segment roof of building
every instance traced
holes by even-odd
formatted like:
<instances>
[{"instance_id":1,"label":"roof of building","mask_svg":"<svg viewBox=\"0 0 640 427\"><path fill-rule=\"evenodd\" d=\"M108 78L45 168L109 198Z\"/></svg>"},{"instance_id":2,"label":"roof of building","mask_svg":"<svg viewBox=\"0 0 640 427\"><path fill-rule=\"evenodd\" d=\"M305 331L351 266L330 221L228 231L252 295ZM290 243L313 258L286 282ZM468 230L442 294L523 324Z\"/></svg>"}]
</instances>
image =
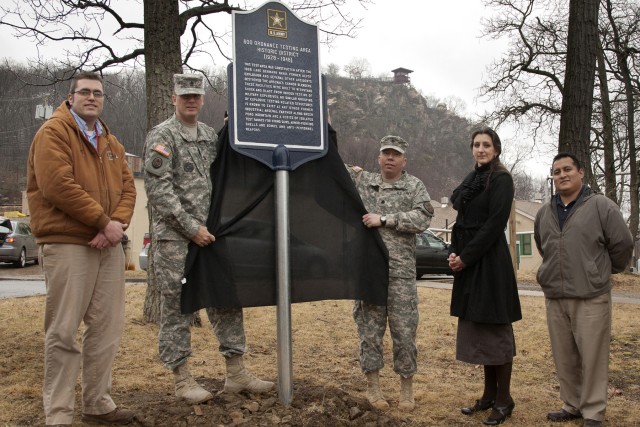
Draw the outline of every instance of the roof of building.
<instances>
[{"instance_id":1,"label":"roof of building","mask_svg":"<svg viewBox=\"0 0 640 427\"><path fill-rule=\"evenodd\" d=\"M457 212L450 203L444 205L432 199L432 203L434 208L434 216L431 221L430 228L435 229L451 229L456 220ZM533 220L534 220L538 210L544 205L540 202L519 200L516 200L516 212Z\"/></svg>"},{"instance_id":2,"label":"roof of building","mask_svg":"<svg viewBox=\"0 0 640 427\"><path fill-rule=\"evenodd\" d=\"M534 221L536 215L538 211L543 205L543 203L539 201L534 201L516 200L516 209L522 214L528 217Z\"/></svg>"},{"instance_id":3,"label":"roof of building","mask_svg":"<svg viewBox=\"0 0 640 427\"><path fill-rule=\"evenodd\" d=\"M431 201L434 208L434 215L432 219L431 218L430 228L437 229L441 229L450 228L455 221L457 215L457 211L449 204L443 205L439 202Z\"/></svg>"}]
</instances>

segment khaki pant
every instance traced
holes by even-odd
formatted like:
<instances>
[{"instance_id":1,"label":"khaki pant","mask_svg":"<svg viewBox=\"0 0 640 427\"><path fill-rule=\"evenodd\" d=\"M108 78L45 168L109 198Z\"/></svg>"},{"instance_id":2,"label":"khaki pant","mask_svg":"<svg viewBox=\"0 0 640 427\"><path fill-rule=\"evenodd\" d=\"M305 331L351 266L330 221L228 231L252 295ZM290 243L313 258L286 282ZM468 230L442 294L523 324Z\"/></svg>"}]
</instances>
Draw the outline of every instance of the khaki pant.
<instances>
[{"instance_id":1,"label":"khaki pant","mask_svg":"<svg viewBox=\"0 0 640 427\"><path fill-rule=\"evenodd\" d=\"M105 414L117 408L110 396L112 365L119 346L124 320L124 253L120 244L115 247L101 250L74 244L45 244L40 246L40 261L44 271L47 292L45 314L45 350L43 400L46 419L46 424L71 424L74 412L75 388L79 371L82 365L82 394L83 414ZM85 322L81 345L77 341L77 332L81 322Z\"/></svg>"},{"instance_id":2,"label":"khaki pant","mask_svg":"<svg viewBox=\"0 0 640 427\"><path fill-rule=\"evenodd\" d=\"M564 402L563 409L574 414L582 414L583 418L603 421L607 404L608 370L611 330L611 293L588 299L563 298L559 299L546 299L547 320L552 351L560 387L560 398Z\"/></svg>"}]
</instances>

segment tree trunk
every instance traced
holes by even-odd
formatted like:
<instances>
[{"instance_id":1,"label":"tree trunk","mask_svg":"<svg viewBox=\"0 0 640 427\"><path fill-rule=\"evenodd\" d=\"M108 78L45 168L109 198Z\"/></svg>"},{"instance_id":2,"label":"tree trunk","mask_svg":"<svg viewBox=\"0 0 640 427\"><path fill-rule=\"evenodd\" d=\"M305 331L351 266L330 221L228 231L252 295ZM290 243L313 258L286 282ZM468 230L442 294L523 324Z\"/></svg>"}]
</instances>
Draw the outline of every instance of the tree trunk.
<instances>
[{"instance_id":1,"label":"tree trunk","mask_svg":"<svg viewBox=\"0 0 640 427\"><path fill-rule=\"evenodd\" d=\"M629 180L630 192L630 208L629 227L634 239L638 239L639 218L640 214L639 199L639 193L640 187L638 173L638 158L635 137L635 108L632 77L628 65L628 53L623 54L618 50L618 58L620 70L624 81L627 112L627 134L629 150L629 164L630 176Z\"/></svg>"},{"instance_id":2,"label":"tree trunk","mask_svg":"<svg viewBox=\"0 0 640 427\"><path fill-rule=\"evenodd\" d=\"M614 158L614 146L612 121L608 82L603 49L600 39L598 38L597 74L599 81L602 115L601 119L603 124L602 135L603 146L604 166L605 195L617 204L619 204L616 191L616 182Z\"/></svg>"},{"instance_id":3,"label":"tree trunk","mask_svg":"<svg viewBox=\"0 0 640 427\"><path fill-rule=\"evenodd\" d=\"M635 114L636 112L634 94L633 79L629 64L629 59L630 49L627 41L622 39L618 30L612 11L612 5L610 0L606 0L606 5L608 17L613 34L613 41L620 75L625 89L627 122L626 127L626 134L628 139L629 153L629 166L630 176L629 180L630 192L630 208L629 227L634 239L638 239L638 231L640 219L639 193L640 189L640 181L638 175L638 160L637 149L635 139Z\"/></svg>"},{"instance_id":4,"label":"tree trunk","mask_svg":"<svg viewBox=\"0 0 640 427\"><path fill-rule=\"evenodd\" d=\"M570 7L566 66L561 113L559 140L559 151L573 152L585 167L585 183L591 182L592 170L589 152L594 82L597 50L599 0L570 0Z\"/></svg>"},{"instance_id":5,"label":"tree trunk","mask_svg":"<svg viewBox=\"0 0 640 427\"><path fill-rule=\"evenodd\" d=\"M173 90L173 74L182 72L181 61L180 39L182 30L179 15L178 0L144 0L144 23L145 73L147 101L147 131L168 118L173 112L171 97ZM160 292L156 284L153 257L149 255L148 275L147 279L148 285L144 303L143 314L144 322L159 323L160 319ZM151 209L149 206L149 219L152 248L155 243Z\"/></svg>"},{"instance_id":6,"label":"tree trunk","mask_svg":"<svg viewBox=\"0 0 640 427\"><path fill-rule=\"evenodd\" d=\"M144 0L144 23L145 75L147 99L147 130L167 119L174 112L171 100L171 96L173 92L173 74L182 72L181 60L180 39L182 33L181 22L179 15L178 0Z\"/></svg>"}]
</instances>

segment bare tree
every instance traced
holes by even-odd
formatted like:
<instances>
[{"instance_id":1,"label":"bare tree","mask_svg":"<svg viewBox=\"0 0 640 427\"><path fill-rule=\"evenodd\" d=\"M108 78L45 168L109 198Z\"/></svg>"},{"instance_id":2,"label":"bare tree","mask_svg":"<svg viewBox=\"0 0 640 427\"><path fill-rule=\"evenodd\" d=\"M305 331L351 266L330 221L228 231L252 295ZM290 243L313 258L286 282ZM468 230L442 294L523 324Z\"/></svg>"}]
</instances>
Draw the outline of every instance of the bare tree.
<instances>
[{"instance_id":1,"label":"bare tree","mask_svg":"<svg viewBox=\"0 0 640 427\"><path fill-rule=\"evenodd\" d=\"M618 0L579 2L564 0L488 0L487 4L494 7L498 14L485 21L485 37L509 37L511 46L503 57L495 61L480 92L481 98L491 99L497 108L482 119L495 125L506 123L514 124L520 132L527 132L539 142L542 135L559 135L557 149L576 151L593 173L593 178L588 181L596 191L603 183L606 194L623 206L628 206L631 214L630 227L633 233L638 219L638 194L636 137L637 131L633 118L637 111L640 76L638 52L640 38L638 4L636 0ZM580 42L569 48L569 34L582 34L577 30L568 31L570 6L574 7L578 17L582 14L588 28L588 38L579 37ZM595 68L598 51L598 36L593 34L595 24L599 25L601 48L599 52L597 79L590 71ZM576 63L569 55L572 49L578 57L585 56ZM562 104L565 109L564 126L560 132ZM580 117L569 118L568 111L579 112ZM574 85L570 91L576 96L567 94L568 86ZM590 47L579 51L586 42ZM598 13L598 3L603 10Z\"/></svg>"},{"instance_id":2,"label":"bare tree","mask_svg":"<svg viewBox=\"0 0 640 427\"><path fill-rule=\"evenodd\" d=\"M445 103L447 109L453 112L458 115L463 116L466 114L467 106L466 102L462 98L455 96L449 96L444 98L443 102Z\"/></svg>"},{"instance_id":3,"label":"bare tree","mask_svg":"<svg viewBox=\"0 0 640 427\"><path fill-rule=\"evenodd\" d=\"M324 73L329 77L338 77L340 74L340 66L334 63L329 63L325 68Z\"/></svg>"},{"instance_id":4,"label":"bare tree","mask_svg":"<svg viewBox=\"0 0 640 427\"><path fill-rule=\"evenodd\" d=\"M640 51L640 42L638 34L640 25L638 21L640 17L640 7L636 4L622 13L627 15L619 16L620 8L614 9L612 0L604 0L604 5L608 22L610 26L611 37L609 47L613 51L617 65L614 69L614 75L623 85L627 120L625 125L628 142L630 162L629 166L630 180L630 220L629 226L633 236L637 239L640 216L639 198L640 182L638 175L638 160L635 134L636 130L635 120L636 107L640 98L640 79L637 72L633 75L632 71L633 63L637 67ZM626 23L630 26L624 29L624 37L620 27Z\"/></svg>"},{"instance_id":5,"label":"bare tree","mask_svg":"<svg viewBox=\"0 0 640 427\"><path fill-rule=\"evenodd\" d=\"M171 101L172 75L185 69L201 71L194 65L194 57L206 54L205 46L213 44L224 57L229 58L226 48L229 44L228 23L218 30L212 17L245 9L247 5L231 5L229 1L197 0L143 0L143 22L129 22L126 18L132 3L119 3L120 8L108 0L6 0L0 6L2 13L0 24L14 28L16 36L29 38L38 46L40 54L37 60L43 67L49 66L45 77L52 83L69 79L80 70L103 72L113 67L121 68L125 66L145 66L147 130L166 119L173 111ZM344 12L346 2L365 4L371 0L298 0L290 6L302 19L319 24L324 43L330 43L336 36L352 36L361 21ZM160 295L151 271L145 307L145 320L157 322ZM46 55L46 46L57 43L67 46L63 57L52 62Z\"/></svg>"},{"instance_id":6,"label":"bare tree","mask_svg":"<svg viewBox=\"0 0 640 427\"><path fill-rule=\"evenodd\" d=\"M370 64L368 60L364 58L353 58L344 68L344 69L352 79L357 79L369 76L371 73L371 68Z\"/></svg>"},{"instance_id":7,"label":"bare tree","mask_svg":"<svg viewBox=\"0 0 640 427\"><path fill-rule=\"evenodd\" d=\"M510 46L504 56L498 59L489 67L487 77L480 89L480 99L491 99L498 108L481 119L485 122L492 123L497 127L507 122L520 126L522 130L530 129L530 133L534 136L557 129L561 108L563 85L561 76L564 72L566 48L566 32L567 12L565 2L561 0L550 0L543 2L532 0L489 0L486 4L494 8L498 13L485 21L484 36L496 39L506 37L510 39Z\"/></svg>"},{"instance_id":8,"label":"bare tree","mask_svg":"<svg viewBox=\"0 0 640 427\"><path fill-rule=\"evenodd\" d=\"M528 146L521 143L515 143L508 141L504 141L503 146L503 150L501 157L503 162L513 177L515 189L515 198L518 200L533 200L538 186L537 180L526 170L526 161L532 158L534 147Z\"/></svg>"},{"instance_id":9,"label":"bare tree","mask_svg":"<svg viewBox=\"0 0 640 427\"><path fill-rule=\"evenodd\" d=\"M602 130L600 133L596 128L594 131L597 141L601 141L601 148L603 152L604 164L602 169L605 183L605 194L614 202L619 203L616 196L616 188L615 165L614 153L613 126L611 112L611 104L605 58L601 40L598 38L597 61L597 68L598 86L600 94L600 114L602 122Z\"/></svg>"},{"instance_id":10,"label":"bare tree","mask_svg":"<svg viewBox=\"0 0 640 427\"><path fill-rule=\"evenodd\" d=\"M519 143L513 143L509 141L505 141L503 144L503 151L501 155L502 160L511 174L525 173L525 162L531 158L535 148Z\"/></svg>"},{"instance_id":11,"label":"bare tree","mask_svg":"<svg viewBox=\"0 0 640 427\"><path fill-rule=\"evenodd\" d=\"M121 3L117 7L107 0L9 0L2 3L0 24L14 28L16 37L25 37L34 41L40 52L37 61L43 65L53 65L57 70L62 64L67 71L61 75L51 71L46 77L51 81L68 79L79 70L104 71L112 67L145 65L146 77L148 129L168 117L172 111L170 102L172 74L186 69L200 71L193 60L207 55L214 64L214 57L208 51L211 45L225 58L229 59L229 24L215 19L220 14L229 15L232 11L247 9L248 1L234 6L229 1L197 0L143 0L143 22L130 22L125 17L131 15L131 3ZM372 0L333 0L329 2L318 0L293 0L291 7L301 18L319 24L323 43L331 43L337 36L353 36L362 20L345 12L346 3L367 4ZM63 58L52 61L46 55L46 46L58 43L65 47Z\"/></svg>"}]
</instances>

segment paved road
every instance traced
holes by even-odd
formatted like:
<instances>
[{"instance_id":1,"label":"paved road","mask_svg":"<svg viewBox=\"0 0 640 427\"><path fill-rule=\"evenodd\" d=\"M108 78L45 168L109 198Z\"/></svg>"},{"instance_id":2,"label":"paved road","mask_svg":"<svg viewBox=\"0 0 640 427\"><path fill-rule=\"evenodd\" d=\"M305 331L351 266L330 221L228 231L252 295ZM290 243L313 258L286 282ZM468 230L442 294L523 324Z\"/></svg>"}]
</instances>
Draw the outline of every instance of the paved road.
<instances>
[{"instance_id":1,"label":"paved road","mask_svg":"<svg viewBox=\"0 0 640 427\"><path fill-rule=\"evenodd\" d=\"M12 280L0 279L0 299L18 297L38 295L43 295L46 293L44 281L42 280Z\"/></svg>"},{"instance_id":2,"label":"paved road","mask_svg":"<svg viewBox=\"0 0 640 427\"><path fill-rule=\"evenodd\" d=\"M422 278L417 280L417 286L444 289L451 289L453 280L454 279L441 276L423 276ZM535 290L540 287L536 286L531 286L518 284L520 296L530 296L543 297L544 295L541 290ZM614 293L611 300L616 303L640 304L640 298L627 295L617 295Z\"/></svg>"},{"instance_id":3,"label":"paved road","mask_svg":"<svg viewBox=\"0 0 640 427\"><path fill-rule=\"evenodd\" d=\"M40 275L27 275L19 277L9 277L6 275L0 275L0 299L7 298L41 295L45 294L45 288L44 281ZM425 276L416 281L417 286L434 288L439 289L452 289L452 277L439 275L433 276ZM530 296L543 297L543 293L528 286L520 286L519 293L522 296ZM613 302L620 303L640 304L640 298L628 296L616 296L614 293ZM139 283L146 281L143 279L127 278L127 283Z\"/></svg>"}]
</instances>

